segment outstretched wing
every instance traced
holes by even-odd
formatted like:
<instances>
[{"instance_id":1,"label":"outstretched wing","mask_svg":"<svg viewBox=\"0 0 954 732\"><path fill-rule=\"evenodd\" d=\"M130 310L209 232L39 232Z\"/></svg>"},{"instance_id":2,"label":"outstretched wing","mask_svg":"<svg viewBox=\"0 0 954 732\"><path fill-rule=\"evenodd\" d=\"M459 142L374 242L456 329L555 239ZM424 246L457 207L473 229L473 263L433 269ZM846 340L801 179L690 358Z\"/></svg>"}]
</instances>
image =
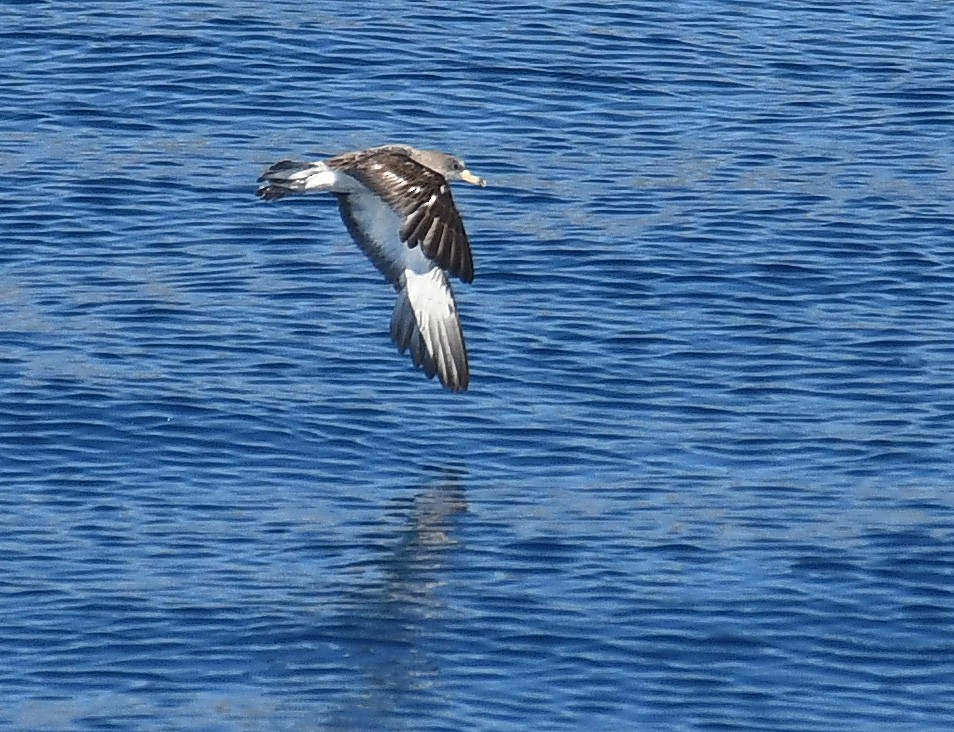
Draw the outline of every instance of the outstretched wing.
<instances>
[{"instance_id":1,"label":"outstretched wing","mask_svg":"<svg viewBox=\"0 0 954 732\"><path fill-rule=\"evenodd\" d=\"M439 266L467 283L473 281L474 271L472 255L462 220L453 200L449 184L440 174L414 161L399 146L389 146L355 153L347 153L324 161L328 167L351 176L386 202L401 217L400 238L410 247L420 246L422 252Z\"/></svg>"},{"instance_id":2,"label":"outstretched wing","mask_svg":"<svg viewBox=\"0 0 954 732\"><path fill-rule=\"evenodd\" d=\"M409 351L415 365L422 368L430 379L436 374L444 386L453 391L467 391L469 384L468 354L455 299L445 273L441 269L434 268L422 275L408 271L404 288L399 291L391 321L391 336L401 352Z\"/></svg>"}]
</instances>

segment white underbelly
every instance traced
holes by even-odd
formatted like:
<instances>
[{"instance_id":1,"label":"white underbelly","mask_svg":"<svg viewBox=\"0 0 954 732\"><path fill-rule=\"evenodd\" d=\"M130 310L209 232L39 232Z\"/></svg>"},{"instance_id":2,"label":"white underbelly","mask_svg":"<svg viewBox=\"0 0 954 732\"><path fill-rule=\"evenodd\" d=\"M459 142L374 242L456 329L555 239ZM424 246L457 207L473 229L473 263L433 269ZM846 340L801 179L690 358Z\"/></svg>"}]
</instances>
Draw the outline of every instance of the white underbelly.
<instances>
[{"instance_id":1,"label":"white underbelly","mask_svg":"<svg viewBox=\"0 0 954 732\"><path fill-rule=\"evenodd\" d=\"M352 211L362 228L367 234L369 239L377 245L386 259L397 264L399 270L410 270L418 274L424 274L435 266L422 252L420 246L410 247L400 239L400 233L402 218L379 198L366 190L352 197Z\"/></svg>"}]
</instances>

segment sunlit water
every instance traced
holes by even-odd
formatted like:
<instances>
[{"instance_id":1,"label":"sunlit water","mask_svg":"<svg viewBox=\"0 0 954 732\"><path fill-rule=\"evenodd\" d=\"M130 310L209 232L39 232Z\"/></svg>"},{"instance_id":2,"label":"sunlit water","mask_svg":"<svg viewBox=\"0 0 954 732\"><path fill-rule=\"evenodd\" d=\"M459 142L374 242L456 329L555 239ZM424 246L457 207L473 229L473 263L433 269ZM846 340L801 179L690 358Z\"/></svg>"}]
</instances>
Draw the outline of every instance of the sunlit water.
<instances>
[{"instance_id":1,"label":"sunlit water","mask_svg":"<svg viewBox=\"0 0 954 732\"><path fill-rule=\"evenodd\" d=\"M944 730L954 728L954 142L954 12L947 3L657 3L452 4L226 3L187 1L143 4L6 2L0 10L0 228L0 725L13 729L515 729ZM477 280L456 286L472 360L472 391L454 396L413 369L387 337L393 292L350 242L331 199L255 200L255 177L279 157L318 156L395 140L457 152L491 187L454 189L476 254Z\"/></svg>"}]
</instances>

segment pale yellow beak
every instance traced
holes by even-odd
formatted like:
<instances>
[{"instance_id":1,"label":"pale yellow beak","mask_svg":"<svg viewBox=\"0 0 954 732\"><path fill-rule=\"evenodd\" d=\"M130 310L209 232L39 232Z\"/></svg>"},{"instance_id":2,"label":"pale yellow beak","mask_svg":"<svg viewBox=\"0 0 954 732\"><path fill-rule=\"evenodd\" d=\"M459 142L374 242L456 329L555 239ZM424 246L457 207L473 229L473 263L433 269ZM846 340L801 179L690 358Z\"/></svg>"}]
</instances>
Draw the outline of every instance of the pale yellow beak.
<instances>
[{"instance_id":1,"label":"pale yellow beak","mask_svg":"<svg viewBox=\"0 0 954 732\"><path fill-rule=\"evenodd\" d=\"M486 187L486 181L482 178L473 174L469 170L465 169L459 172L460 179L466 182L482 187Z\"/></svg>"}]
</instances>

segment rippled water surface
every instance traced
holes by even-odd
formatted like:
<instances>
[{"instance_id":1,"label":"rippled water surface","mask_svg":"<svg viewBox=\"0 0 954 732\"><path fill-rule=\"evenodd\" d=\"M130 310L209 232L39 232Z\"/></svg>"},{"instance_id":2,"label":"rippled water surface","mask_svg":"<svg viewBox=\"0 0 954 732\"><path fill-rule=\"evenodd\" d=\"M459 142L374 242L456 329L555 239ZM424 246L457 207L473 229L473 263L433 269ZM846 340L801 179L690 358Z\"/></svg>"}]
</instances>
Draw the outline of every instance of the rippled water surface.
<instances>
[{"instance_id":1,"label":"rippled water surface","mask_svg":"<svg viewBox=\"0 0 954 732\"><path fill-rule=\"evenodd\" d=\"M949 3L463 3L167 2L0 3L0 484L0 728L36 730L175 729L232 730L549 729L954 730L954 13ZM491 186L455 189L476 256L476 282L455 285L472 358L472 390L452 395L414 370L387 337L393 292L349 240L331 199L255 200L255 178L279 157L323 156L392 140L458 152Z\"/></svg>"}]
</instances>

